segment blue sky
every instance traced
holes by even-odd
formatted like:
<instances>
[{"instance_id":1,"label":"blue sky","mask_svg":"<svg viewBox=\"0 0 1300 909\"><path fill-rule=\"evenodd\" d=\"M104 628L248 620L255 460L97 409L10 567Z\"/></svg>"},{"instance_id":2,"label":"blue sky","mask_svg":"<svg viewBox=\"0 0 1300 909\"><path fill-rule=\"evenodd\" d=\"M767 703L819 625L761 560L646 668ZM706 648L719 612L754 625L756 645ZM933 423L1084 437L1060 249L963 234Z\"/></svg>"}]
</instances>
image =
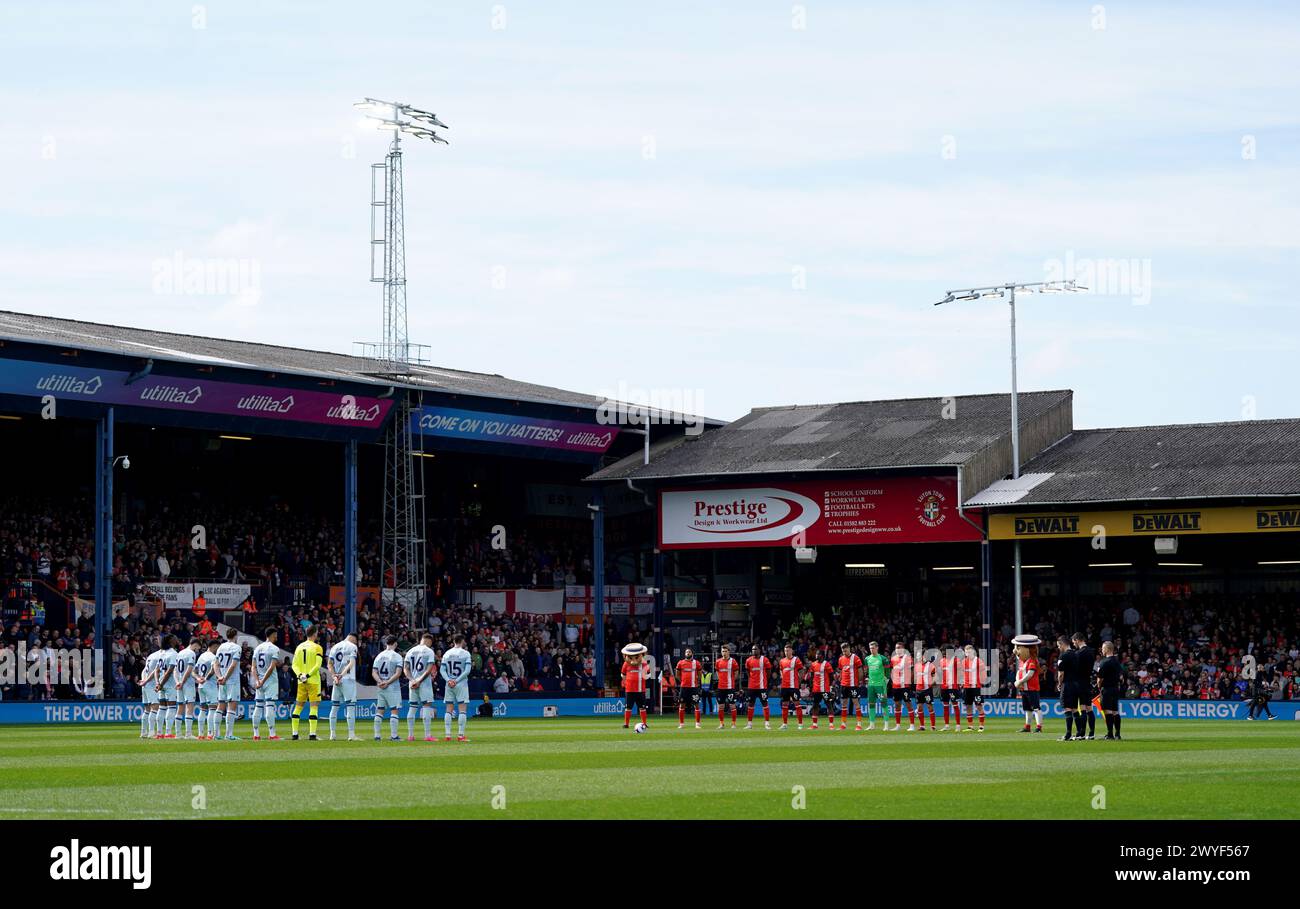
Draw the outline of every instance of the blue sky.
<instances>
[{"instance_id":1,"label":"blue sky","mask_svg":"<svg viewBox=\"0 0 1300 909\"><path fill-rule=\"evenodd\" d=\"M1283 4L734 2L730 3L214 3L25 3L0 6L0 308L341 351L380 333L380 291L368 281L368 164L383 157L384 137L359 130L352 102L368 95L410 101L447 121L451 146L411 146L405 159L411 339L433 345L432 362L595 393L623 388L689 393L709 415L734 419L752 406L998 391L1009 387L1005 306L992 301L932 307L948 287L1045 278L1068 263L1130 269L1097 293L1027 298L1019 307L1021 388L1074 388L1077 426L1300 416L1294 362L1300 349L1300 311L1291 288L1300 245L1300 9ZM238 295L157 293L155 269L179 253L187 261L255 261L258 284Z\"/></svg>"}]
</instances>

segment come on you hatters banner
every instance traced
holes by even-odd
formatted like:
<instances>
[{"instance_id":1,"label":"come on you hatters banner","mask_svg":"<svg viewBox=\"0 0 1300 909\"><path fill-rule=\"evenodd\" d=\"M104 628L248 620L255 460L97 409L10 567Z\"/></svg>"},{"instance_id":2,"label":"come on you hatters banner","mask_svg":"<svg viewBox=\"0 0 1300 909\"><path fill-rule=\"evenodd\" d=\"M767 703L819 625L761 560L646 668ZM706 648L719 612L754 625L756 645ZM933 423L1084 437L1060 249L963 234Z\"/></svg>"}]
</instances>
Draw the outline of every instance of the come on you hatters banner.
<instances>
[{"instance_id":1,"label":"come on you hatters banner","mask_svg":"<svg viewBox=\"0 0 1300 909\"><path fill-rule=\"evenodd\" d=\"M619 428L598 425L546 419L528 416L474 411L440 407L424 406L411 413L411 431L425 435L464 440L502 443L592 454L602 454L608 449L618 434Z\"/></svg>"}]
</instances>

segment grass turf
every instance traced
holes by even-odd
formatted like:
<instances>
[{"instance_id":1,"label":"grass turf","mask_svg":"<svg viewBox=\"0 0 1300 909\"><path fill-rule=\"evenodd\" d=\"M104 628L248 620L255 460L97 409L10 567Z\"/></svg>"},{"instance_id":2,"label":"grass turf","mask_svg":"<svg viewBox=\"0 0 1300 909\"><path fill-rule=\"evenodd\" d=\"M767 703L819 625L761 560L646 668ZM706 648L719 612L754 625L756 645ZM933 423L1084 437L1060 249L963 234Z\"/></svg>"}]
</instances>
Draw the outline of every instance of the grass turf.
<instances>
[{"instance_id":1,"label":"grass turf","mask_svg":"<svg viewBox=\"0 0 1300 909\"><path fill-rule=\"evenodd\" d=\"M721 818L1300 818L1300 722L1125 720L1125 741L1058 742L1060 720L1041 735L1021 735L1019 720L991 719L986 733L775 731L717 730L707 717L704 730L676 730L675 717L655 720L648 735L631 735L616 719L471 720L469 744L414 742L397 742L373 742L373 723L357 723L362 742L204 742L140 740L137 725L0 727L0 819L37 818ZM1105 786L1105 811L1094 808L1095 786ZM805 808L795 809L796 787L802 787ZM195 808L199 785L207 807Z\"/></svg>"}]
</instances>

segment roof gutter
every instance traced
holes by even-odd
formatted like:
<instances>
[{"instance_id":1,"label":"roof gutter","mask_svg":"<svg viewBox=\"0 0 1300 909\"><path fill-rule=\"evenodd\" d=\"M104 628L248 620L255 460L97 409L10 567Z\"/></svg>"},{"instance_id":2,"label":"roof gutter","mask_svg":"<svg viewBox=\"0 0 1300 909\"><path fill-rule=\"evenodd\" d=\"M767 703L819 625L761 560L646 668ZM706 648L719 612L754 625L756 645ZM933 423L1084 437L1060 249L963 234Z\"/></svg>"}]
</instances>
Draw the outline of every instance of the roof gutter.
<instances>
[{"instance_id":1,"label":"roof gutter","mask_svg":"<svg viewBox=\"0 0 1300 909\"><path fill-rule=\"evenodd\" d=\"M653 508L654 504L649 495L646 491L635 486L632 479L630 478L625 478L627 486L630 490L639 494L642 496L647 506Z\"/></svg>"},{"instance_id":2,"label":"roof gutter","mask_svg":"<svg viewBox=\"0 0 1300 909\"><path fill-rule=\"evenodd\" d=\"M788 474L819 473L838 473L914 470L960 470L961 463L938 464L886 465L867 467L846 467L840 466L825 468L819 467L775 472L771 471L751 470L665 475L643 474L638 479L667 480L675 481L695 479L700 480L712 480L720 478Z\"/></svg>"},{"instance_id":3,"label":"roof gutter","mask_svg":"<svg viewBox=\"0 0 1300 909\"><path fill-rule=\"evenodd\" d=\"M1143 498L1133 497L1120 499L1016 503L1002 503L974 506L984 508L1001 510L1005 513L1017 511L1034 511L1052 507L1071 509L1093 508L1099 506L1122 506L1145 502L1163 502L1217 500L1236 500L1249 499L1262 500L1265 505L1268 500L1300 498L1300 491L1290 493L1200 495L1186 496L1172 496Z\"/></svg>"},{"instance_id":4,"label":"roof gutter","mask_svg":"<svg viewBox=\"0 0 1300 909\"><path fill-rule=\"evenodd\" d=\"M961 471L959 467L957 474L957 505L959 517L979 532L983 541L987 541L988 537L988 531L982 526L977 524L966 516L964 511L963 498L961 492Z\"/></svg>"}]
</instances>

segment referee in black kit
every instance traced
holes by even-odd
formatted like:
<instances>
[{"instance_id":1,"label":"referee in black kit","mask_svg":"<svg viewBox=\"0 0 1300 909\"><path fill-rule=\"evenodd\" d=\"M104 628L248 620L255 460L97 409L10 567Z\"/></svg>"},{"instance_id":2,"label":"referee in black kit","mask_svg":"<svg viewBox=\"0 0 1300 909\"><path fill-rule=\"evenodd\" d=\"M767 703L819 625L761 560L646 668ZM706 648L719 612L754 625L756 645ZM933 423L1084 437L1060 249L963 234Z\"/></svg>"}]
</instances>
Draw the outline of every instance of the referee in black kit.
<instances>
[{"instance_id":1,"label":"referee in black kit","mask_svg":"<svg viewBox=\"0 0 1300 909\"><path fill-rule=\"evenodd\" d=\"M1122 741L1121 730L1120 694L1124 676L1122 665L1115 653L1115 646L1110 640L1102 643L1102 660L1098 669L1098 676L1100 688L1101 707L1105 720L1107 732L1105 740Z\"/></svg>"},{"instance_id":2,"label":"referee in black kit","mask_svg":"<svg viewBox=\"0 0 1300 909\"><path fill-rule=\"evenodd\" d=\"M1074 653L1066 636L1062 635L1057 638L1058 654L1056 666L1058 691L1066 722L1066 732L1058 741L1071 741L1073 737L1079 694L1074 690L1073 679Z\"/></svg>"},{"instance_id":3,"label":"referee in black kit","mask_svg":"<svg viewBox=\"0 0 1300 909\"><path fill-rule=\"evenodd\" d=\"M1073 635L1074 657L1072 663L1078 688L1079 712L1076 716L1076 738L1095 739L1095 714L1092 703L1093 677L1096 660L1096 653L1088 644L1086 635L1082 632L1077 632ZM1086 719L1086 735L1083 733Z\"/></svg>"}]
</instances>

